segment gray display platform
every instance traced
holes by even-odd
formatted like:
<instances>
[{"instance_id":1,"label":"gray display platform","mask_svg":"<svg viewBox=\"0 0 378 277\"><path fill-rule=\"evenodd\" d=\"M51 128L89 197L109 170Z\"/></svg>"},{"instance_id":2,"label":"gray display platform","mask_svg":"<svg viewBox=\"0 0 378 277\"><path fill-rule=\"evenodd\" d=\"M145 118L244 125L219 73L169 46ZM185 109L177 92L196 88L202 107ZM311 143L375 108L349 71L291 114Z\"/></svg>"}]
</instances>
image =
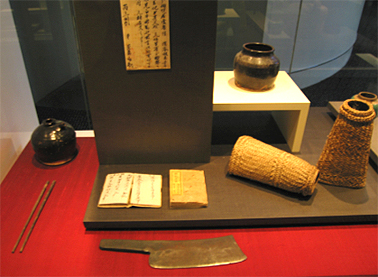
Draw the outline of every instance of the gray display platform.
<instances>
[{"instance_id":1,"label":"gray display platform","mask_svg":"<svg viewBox=\"0 0 378 277\"><path fill-rule=\"evenodd\" d=\"M100 165L83 223L87 229L126 229L197 228L230 227L274 226L325 224L364 223L376 223L378 214L377 193L378 179L376 170L369 165L366 188L355 189L326 185L319 182L312 197L305 197L268 186L264 184L233 176L227 175L227 166L233 145L213 145L211 163L197 164L154 164L132 165ZM127 171L163 175L163 206L159 209L138 208L120 209L98 209L97 204L106 174ZM175 168L192 169L200 169L205 171L209 202L209 207L198 209L169 209L168 171ZM295 155L315 165L323 148L334 121L331 117L327 108L311 108L302 145L301 152ZM283 144L273 146L289 151L288 145Z\"/></svg>"}]
</instances>

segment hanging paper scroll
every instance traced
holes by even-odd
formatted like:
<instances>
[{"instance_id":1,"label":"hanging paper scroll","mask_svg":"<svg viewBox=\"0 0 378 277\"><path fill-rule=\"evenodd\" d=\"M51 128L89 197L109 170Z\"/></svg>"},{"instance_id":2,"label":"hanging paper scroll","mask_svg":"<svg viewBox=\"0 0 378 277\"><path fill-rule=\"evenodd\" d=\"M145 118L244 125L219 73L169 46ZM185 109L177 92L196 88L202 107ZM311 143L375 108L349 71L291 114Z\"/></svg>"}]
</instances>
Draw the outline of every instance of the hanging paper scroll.
<instances>
[{"instance_id":1,"label":"hanging paper scroll","mask_svg":"<svg viewBox=\"0 0 378 277\"><path fill-rule=\"evenodd\" d=\"M169 20L169 0L120 0L122 21L125 56L127 70L139 70L168 69L171 67L170 60L170 43Z\"/></svg>"}]
</instances>

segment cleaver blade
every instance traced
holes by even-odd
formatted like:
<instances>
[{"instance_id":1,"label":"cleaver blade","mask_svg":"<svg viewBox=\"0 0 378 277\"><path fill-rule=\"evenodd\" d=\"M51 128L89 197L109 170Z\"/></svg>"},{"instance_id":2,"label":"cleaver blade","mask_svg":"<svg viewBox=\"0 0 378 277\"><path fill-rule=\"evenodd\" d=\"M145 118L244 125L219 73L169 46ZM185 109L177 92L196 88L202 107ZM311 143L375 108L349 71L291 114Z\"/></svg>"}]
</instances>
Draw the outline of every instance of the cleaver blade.
<instances>
[{"instance_id":1,"label":"cleaver blade","mask_svg":"<svg viewBox=\"0 0 378 277\"><path fill-rule=\"evenodd\" d=\"M150 253L149 262L150 266L154 268L166 269L183 268L205 267L223 265L241 262L247 259L246 255L242 252L232 235L209 239L189 240L129 240L122 240L104 239L100 241L100 250L107 250L129 252Z\"/></svg>"}]
</instances>

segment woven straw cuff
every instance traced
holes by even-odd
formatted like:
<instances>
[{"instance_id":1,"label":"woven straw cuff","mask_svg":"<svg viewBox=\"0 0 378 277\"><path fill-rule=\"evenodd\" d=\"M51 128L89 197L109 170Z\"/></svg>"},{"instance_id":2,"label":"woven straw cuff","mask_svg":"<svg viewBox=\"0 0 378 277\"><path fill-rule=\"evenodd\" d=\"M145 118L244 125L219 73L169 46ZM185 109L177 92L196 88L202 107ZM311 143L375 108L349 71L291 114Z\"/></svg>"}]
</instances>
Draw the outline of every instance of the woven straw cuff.
<instances>
[{"instance_id":1,"label":"woven straw cuff","mask_svg":"<svg viewBox=\"0 0 378 277\"><path fill-rule=\"evenodd\" d=\"M316 167L311 165L302 159L293 155L248 136L243 136L239 138L234 146L229 163L228 172L231 174L243 177L286 190L304 195L312 195L317 184L319 171Z\"/></svg>"},{"instance_id":2,"label":"woven straw cuff","mask_svg":"<svg viewBox=\"0 0 378 277\"><path fill-rule=\"evenodd\" d=\"M321 171L319 181L328 184L339 186L355 188L360 188L365 186L372 134L373 132L373 121L375 117L375 112L372 105L368 102L356 99L345 100L340 109L340 114L336 119L331 131L329 134L317 164L317 168Z\"/></svg>"}]
</instances>

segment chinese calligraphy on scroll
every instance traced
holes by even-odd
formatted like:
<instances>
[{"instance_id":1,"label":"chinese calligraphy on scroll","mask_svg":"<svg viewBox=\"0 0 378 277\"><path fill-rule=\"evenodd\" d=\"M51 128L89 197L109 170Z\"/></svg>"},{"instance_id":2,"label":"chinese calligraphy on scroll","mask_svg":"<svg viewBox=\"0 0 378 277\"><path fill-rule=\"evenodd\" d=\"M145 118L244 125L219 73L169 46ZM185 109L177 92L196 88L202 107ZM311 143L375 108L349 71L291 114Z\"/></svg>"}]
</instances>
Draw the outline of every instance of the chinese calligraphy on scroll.
<instances>
[{"instance_id":1,"label":"chinese calligraphy on scroll","mask_svg":"<svg viewBox=\"0 0 378 277\"><path fill-rule=\"evenodd\" d=\"M167 69L171 69L170 52L169 12L169 0L120 0L125 57L126 65L126 70L142 70Z\"/></svg>"}]
</instances>

